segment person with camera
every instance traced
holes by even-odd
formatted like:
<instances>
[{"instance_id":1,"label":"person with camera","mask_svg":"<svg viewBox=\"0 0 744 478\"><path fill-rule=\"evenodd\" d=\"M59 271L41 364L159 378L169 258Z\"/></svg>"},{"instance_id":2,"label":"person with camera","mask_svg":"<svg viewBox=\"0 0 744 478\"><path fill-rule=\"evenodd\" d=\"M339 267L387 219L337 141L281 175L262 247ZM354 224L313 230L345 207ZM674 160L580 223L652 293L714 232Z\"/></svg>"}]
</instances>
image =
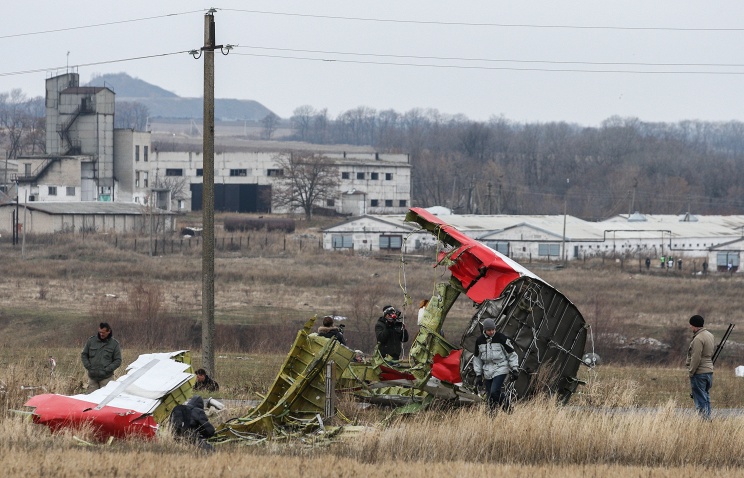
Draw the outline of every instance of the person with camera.
<instances>
[{"instance_id":1,"label":"person with camera","mask_svg":"<svg viewBox=\"0 0 744 478\"><path fill-rule=\"evenodd\" d=\"M389 356L396 360L400 359L402 352L402 344L409 340L408 332L404 324L401 319L401 314L392 305L383 306L383 316L379 318L375 326L375 330L378 347L381 357Z\"/></svg>"},{"instance_id":2,"label":"person with camera","mask_svg":"<svg viewBox=\"0 0 744 478\"><path fill-rule=\"evenodd\" d=\"M496 332L496 325L493 319L487 318L482 323L483 333L476 341L476 345L473 360L474 371L476 375L475 387L479 388L484 385L486 393L488 406L491 411L495 411L499 404L509 408L510 404L505 404L502 387L508 373L514 381L518 376L518 357L510 341L504 334Z\"/></svg>"},{"instance_id":3,"label":"person with camera","mask_svg":"<svg viewBox=\"0 0 744 478\"><path fill-rule=\"evenodd\" d=\"M347 345L345 338L343 334L344 324L339 324L338 326L334 326L334 320L332 316L326 315L328 316L323 317L323 325L318 328L318 335L330 339L335 338L343 345Z\"/></svg>"}]
</instances>

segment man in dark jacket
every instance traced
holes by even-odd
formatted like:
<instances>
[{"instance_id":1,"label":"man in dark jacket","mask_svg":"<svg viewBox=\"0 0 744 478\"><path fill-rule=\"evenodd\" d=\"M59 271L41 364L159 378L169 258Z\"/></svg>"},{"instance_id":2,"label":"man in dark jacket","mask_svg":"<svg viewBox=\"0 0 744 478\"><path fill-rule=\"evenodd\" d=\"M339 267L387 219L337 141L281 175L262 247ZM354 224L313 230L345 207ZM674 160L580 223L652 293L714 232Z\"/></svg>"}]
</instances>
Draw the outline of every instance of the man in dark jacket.
<instances>
[{"instance_id":1,"label":"man in dark jacket","mask_svg":"<svg viewBox=\"0 0 744 478\"><path fill-rule=\"evenodd\" d=\"M120 344L113 338L112 329L108 323L103 322L99 324L99 329L98 333L88 339L81 354L82 363L87 371L89 379L88 390L89 393L93 391L104 387L113 377L114 372L122 363Z\"/></svg>"},{"instance_id":2,"label":"man in dark jacket","mask_svg":"<svg viewBox=\"0 0 744 478\"><path fill-rule=\"evenodd\" d=\"M195 372L197 381L194 386L194 390L201 390L213 392L219 391L219 384L208 375L206 371L202 367Z\"/></svg>"},{"instance_id":3,"label":"man in dark jacket","mask_svg":"<svg viewBox=\"0 0 744 478\"><path fill-rule=\"evenodd\" d=\"M393 307L390 305L383 307L383 316L379 318L375 326L375 331L380 354L383 358L388 355L394 359L399 360L402 353L402 344L409 340L409 336L405 325L400 319L398 311Z\"/></svg>"},{"instance_id":4,"label":"man in dark jacket","mask_svg":"<svg viewBox=\"0 0 744 478\"><path fill-rule=\"evenodd\" d=\"M185 404L175 407L171 414L170 420L172 429L177 439L190 441L197 445L200 449L207 451L213 451L213 446L205 441L215 435L216 430L210 422L204 409L204 402L201 396L194 394Z\"/></svg>"}]
</instances>

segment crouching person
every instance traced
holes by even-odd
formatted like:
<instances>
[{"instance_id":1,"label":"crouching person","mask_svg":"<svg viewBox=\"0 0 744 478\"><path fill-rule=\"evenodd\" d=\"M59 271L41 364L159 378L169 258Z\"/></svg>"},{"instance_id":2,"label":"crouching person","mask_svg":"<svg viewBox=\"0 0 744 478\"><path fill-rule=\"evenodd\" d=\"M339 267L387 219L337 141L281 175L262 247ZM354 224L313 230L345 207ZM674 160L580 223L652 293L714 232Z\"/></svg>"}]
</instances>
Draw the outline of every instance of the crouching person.
<instances>
[{"instance_id":1,"label":"crouching person","mask_svg":"<svg viewBox=\"0 0 744 478\"><path fill-rule=\"evenodd\" d=\"M209 452L214 451L214 447L205 440L215 435L215 428L209 421L204 408L204 402L201 396L195 395L184 404L176 406L171 413L170 420L170 425L177 440L181 441L192 442L200 449Z\"/></svg>"}]
</instances>

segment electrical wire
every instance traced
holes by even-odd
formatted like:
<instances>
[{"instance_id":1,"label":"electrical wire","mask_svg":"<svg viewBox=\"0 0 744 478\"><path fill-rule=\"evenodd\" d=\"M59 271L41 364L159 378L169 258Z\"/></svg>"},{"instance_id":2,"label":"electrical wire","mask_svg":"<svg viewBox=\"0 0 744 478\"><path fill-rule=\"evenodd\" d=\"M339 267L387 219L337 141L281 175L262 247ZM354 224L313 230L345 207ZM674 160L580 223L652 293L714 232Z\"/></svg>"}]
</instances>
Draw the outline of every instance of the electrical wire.
<instances>
[{"instance_id":1,"label":"electrical wire","mask_svg":"<svg viewBox=\"0 0 744 478\"><path fill-rule=\"evenodd\" d=\"M282 51L296 53L306 53L336 55L340 55L361 56L381 58L398 58L424 60L459 61L480 62L521 63L533 64L538 63L564 65L568 64L602 66L661 66L678 67L682 66L689 67L725 67L729 68L744 67L744 63L671 63L649 62L605 62L537 60L503 59L480 58L427 56L369 53L363 53L344 51L335 51L300 49L269 47L249 45L235 45L236 50L242 48L260 50Z\"/></svg>"},{"instance_id":2,"label":"electrical wire","mask_svg":"<svg viewBox=\"0 0 744 478\"><path fill-rule=\"evenodd\" d=\"M600 70L565 68L508 67L504 66L489 66L422 63L413 63L355 60L327 58L317 58L283 55L278 55L251 53L242 53L236 52L235 55L267 58L327 62L355 64L428 68L497 71L516 71L539 72L572 73L595 73L657 75L712 75L735 76L744 75L744 71L712 71L652 70L610 69Z\"/></svg>"},{"instance_id":3,"label":"electrical wire","mask_svg":"<svg viewBox=\"0 0 744 478\"><path fill-rule=\"evenodd\" d=\"M183 54L192 52L190 50L186 50L182 51L156 54L112 60L108 60L71 65L52 67L42 68L30 70L25 70L21 71L0 73L0 77L11 76L59 70L74 70L81 67L83 67L132 61Z\"/></svg>"},{"instance_id":4,"label":"electrical wire","mask_svg":"<svg viewBox=\"0 0 744 478\"><path fill-rule=\"evenodd\" d=\"M15 34L0 35L0 40L2 39L22 37L69 31L94 28L113 25L138 22L189 14L205 12L208 9L203 9L201 10L197 10L146 17L134 19L116 21L94 24L63 28L38 31L34 32L19 33Z\"/></svg>"},{"instance_id":5,"label":"electrical wire","mask_svg":"<svg viewBox=\"0 0 744 478\"><path fill-rule=\"evenodd\" d=\"M226 9L218 8L218 10L264 15L309 18L383 23L431 25L513 28L552 29L587 30L647 31L699 32L743 32L744 28L703 28L681 27L640 27L588 25L535 24L531 24L483 22L465 22L443 21L372 18L296 13L240 9Z\"/></svg>"}]
</instances>

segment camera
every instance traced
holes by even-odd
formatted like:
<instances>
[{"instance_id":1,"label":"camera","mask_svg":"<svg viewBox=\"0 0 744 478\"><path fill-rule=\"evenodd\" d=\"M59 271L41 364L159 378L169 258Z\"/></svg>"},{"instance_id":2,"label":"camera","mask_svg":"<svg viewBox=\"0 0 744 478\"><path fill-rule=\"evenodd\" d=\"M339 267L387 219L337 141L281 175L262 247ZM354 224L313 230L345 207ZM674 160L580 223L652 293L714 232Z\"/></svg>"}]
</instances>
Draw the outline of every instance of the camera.
<instances>
[{"instance_id":1,"label":"camera","mask_svg":"<svg viewBox=\"0 0 744 478\"><path fill-rule=\"evenodd\" d=\"M339 329L343 329L345 328L345 324L341 323L339 325L338 323L338 327Z\"/></svg>"}]
</instances>

